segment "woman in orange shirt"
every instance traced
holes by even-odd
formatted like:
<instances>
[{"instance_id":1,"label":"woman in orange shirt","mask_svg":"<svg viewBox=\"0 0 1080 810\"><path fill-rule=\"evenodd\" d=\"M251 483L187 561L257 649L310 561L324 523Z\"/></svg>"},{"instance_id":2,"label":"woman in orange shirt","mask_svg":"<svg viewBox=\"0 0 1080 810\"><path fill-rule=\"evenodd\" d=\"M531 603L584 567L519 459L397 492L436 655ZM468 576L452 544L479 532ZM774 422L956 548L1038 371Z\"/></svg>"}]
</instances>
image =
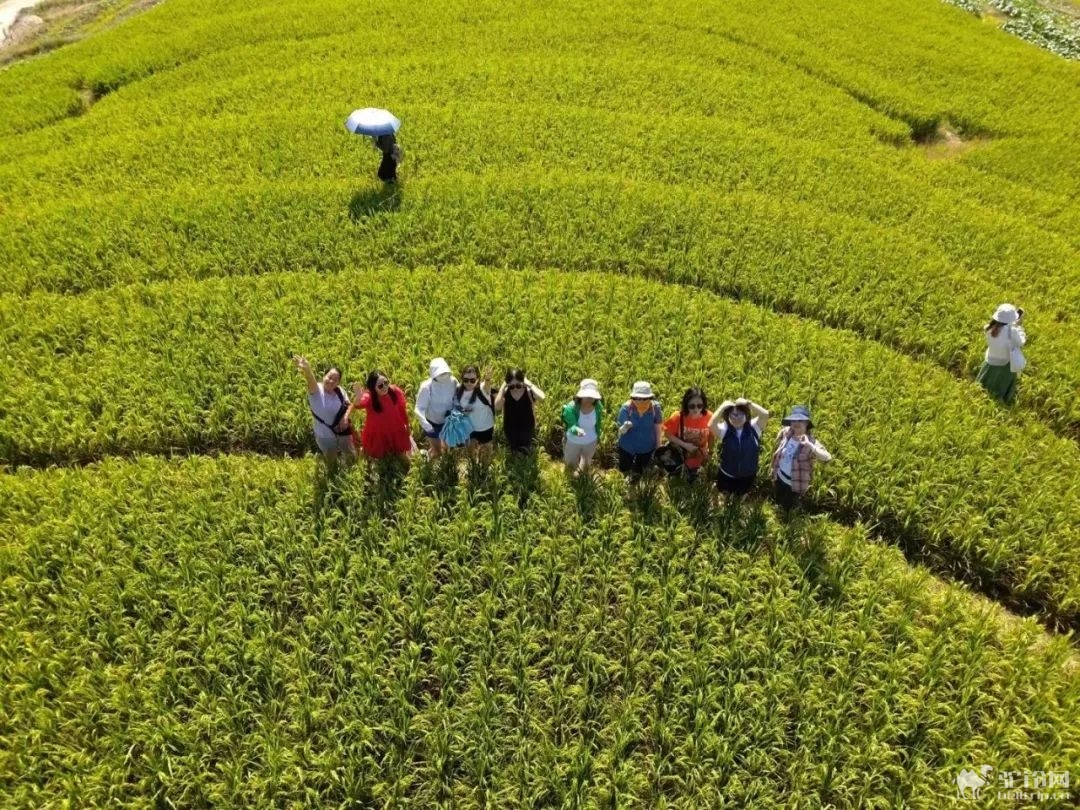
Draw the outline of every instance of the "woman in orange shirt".
<instances>
[{"instance_id":1,"label":"woman in orange shirt","mask_svg":"<svg viewBox=\"0 0 1080 810\"><path fill-rule=\"evenodd\" d=\"M709 428L712 415L708 408L707 397L700 387L692 387L684 393L679 411L674 412L663 424L664 431L669 442L683 451L683 469L689 481L696 480L699 471L708 458L711 435Z\"/></svg>"}]
</instances>

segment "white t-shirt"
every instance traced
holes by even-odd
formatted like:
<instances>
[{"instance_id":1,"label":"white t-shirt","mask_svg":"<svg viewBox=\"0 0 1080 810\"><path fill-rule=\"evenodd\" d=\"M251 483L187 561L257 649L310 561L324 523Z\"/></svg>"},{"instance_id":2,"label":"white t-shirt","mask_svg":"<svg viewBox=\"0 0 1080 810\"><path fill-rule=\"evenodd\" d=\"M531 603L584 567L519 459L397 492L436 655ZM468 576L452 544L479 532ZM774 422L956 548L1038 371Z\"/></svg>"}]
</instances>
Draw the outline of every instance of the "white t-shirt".
<instances>
[{"instance_id":1,"label":"white t-shirt","mask_svg":"<svg viewBox=\"0 0 1080 810\"><path fill-rule=\"evenodd\" d=\"M467 414L473 431L480 432L495 428L495 416L492 408L493 400L489 389L482 388L474 395L467 391L463 393L460 400L455 399L455 403L463 412ZM488 402L487 406L480 398L481 391Z\"/></svg>"},{"instance_id":2,"label":"white t-shirt","mask_svg":"<svg viewBox=\"0 0 1080 810\"><path fill-rule=\"evenodd\" d=\"M333 439L337 436L330 426L334 425L334 418L341 410L343 402L347 405L349 400L340 386L336 389L324 390L323 382L317 382L317 391L308 395L309 405L312 411L318 418L314 420L314 432L317 437L328 439Z\"/></svg>"},{"instance_id":3,"label":"white t-shirt","mask_svg":"<svg viewBox=\"0 0 1080 810\"><path fill-rule=\"evenodd\" d=\"M781 451L779 463L779 471L782 476L790 481L793 475L794 459L801 446L800 442L793 437L789 436L786 441Z\"/></svg>"},{"instance_id":4,"label":"white t-shirt","mask_svg":"<svg viewBox=\"0 0 1080 810\"><path fill-rule=\"evenodd\" d=\"M578 427L584 431L584 435L576 435L572 432L568 432L567 437L568 442L575 445L587 445L597 442L596 421L596 409L586 414L584 411L579 412L578 423Z\"/></svg>"}]
</instances>

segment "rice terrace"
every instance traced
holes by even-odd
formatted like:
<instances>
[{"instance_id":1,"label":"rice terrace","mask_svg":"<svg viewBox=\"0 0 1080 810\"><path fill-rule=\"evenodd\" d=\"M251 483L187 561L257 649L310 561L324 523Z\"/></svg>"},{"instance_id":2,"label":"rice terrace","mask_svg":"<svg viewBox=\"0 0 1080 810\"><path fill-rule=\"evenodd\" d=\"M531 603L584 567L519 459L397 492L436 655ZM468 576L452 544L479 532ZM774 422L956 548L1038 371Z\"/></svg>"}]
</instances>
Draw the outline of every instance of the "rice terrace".
<instances>
[{"instance_id":1,"label":"rice terrace","mask_svg":"<svg viewBox=\"0 0 1080 810\"><path fill-rule=\"evenodd\" d=\"M709 1L293 0L7 1L0 57L0 808L413 808L546 807L812 808L1073 807L1080 803L1080 195L1080 5L1072 0Z\"/></svg>"}]
</instances>

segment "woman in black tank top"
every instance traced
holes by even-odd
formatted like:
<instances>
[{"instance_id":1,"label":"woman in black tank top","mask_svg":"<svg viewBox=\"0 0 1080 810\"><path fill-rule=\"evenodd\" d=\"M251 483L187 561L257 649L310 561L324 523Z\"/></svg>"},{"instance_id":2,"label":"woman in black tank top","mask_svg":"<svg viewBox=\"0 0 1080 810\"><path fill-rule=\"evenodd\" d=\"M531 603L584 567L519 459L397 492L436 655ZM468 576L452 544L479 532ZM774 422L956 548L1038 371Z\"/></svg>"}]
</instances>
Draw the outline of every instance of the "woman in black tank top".
<instances>
[{"instance_id":1,"label":"woman in black tank top","mask_svg":"<svg viewBox=\"0 0 1080 810\"><path fill-rule=\"evenodd\" d=\"M534 401L542 401L545 397L544 392L528 380L523 369L510 369L505 376L505 380L496 397L495 404L496 413L502 410L504 431L510 450L517 453L524 453L530 451L534 443L536 423L534 405Z\"/></svg>"}]
</instances>

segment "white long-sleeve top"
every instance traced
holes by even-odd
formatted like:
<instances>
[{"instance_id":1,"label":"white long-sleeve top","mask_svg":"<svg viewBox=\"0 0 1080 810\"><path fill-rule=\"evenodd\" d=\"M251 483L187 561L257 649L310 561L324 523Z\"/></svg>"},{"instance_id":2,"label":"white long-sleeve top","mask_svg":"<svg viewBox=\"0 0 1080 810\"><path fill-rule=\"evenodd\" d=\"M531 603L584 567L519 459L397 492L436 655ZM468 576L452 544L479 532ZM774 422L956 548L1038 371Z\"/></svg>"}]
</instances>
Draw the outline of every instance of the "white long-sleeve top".
<instances>
[{"instance_id":1,"label":"white long-sleeve top","mask_svg":"<svg viewBox=\"0 0 1080 810\"><path fill-rule=\"evenodd\" d=\"M453 402L458 382L453 376L448 382L441 383L429 378L421 384L417 396L414 410L424 430L430 433L433 429L433 423L442 425L453 406Z\"/></svg>"},{"instance_id":2,"label":"white long-sleeve top","mask_svg":"<svg viewBox=\"0 0 1080 810\"><path fill-rule=\"evenodd\" d=\"M1010 356L1012 348L1019 348L1026 344L1026 336L1022 326L1014 324L1001 327L996 337L989 329L984 331L987 347L984 360L991 365L1007 365L1010 361Z\"/></svg>"}]
</instances>

